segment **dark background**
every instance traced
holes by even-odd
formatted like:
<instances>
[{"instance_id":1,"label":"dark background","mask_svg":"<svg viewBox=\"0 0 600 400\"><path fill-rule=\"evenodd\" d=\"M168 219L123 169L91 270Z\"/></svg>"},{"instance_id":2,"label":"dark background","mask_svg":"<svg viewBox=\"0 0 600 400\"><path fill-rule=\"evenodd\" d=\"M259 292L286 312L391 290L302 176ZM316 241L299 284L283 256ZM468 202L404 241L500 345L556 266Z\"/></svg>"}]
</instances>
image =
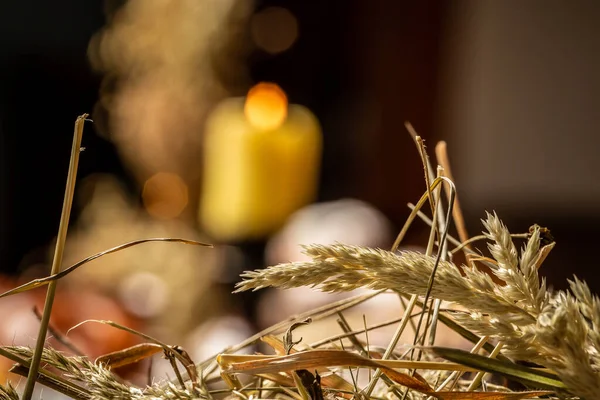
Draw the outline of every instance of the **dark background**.
<instances>
[{"instance_id":1,"label":"dark background","mask_svg":"<svg viewBox=\"0 0 600 400\"><path fill-rule=\"evenodd\" d=\"M275 81L285 88L292 102L303 104L312 109L322 122L325 144L319 200L329 200L351 196L369 201L385 213L396 226L400 227L408 213L405 204L418 198L423 190L420 161L402 122L409 120L430 145L443 138L459 146L466 140L445 127L444 108L448 98L448 40L454 32L447 30L458 13L466 13L470 20L479 18L478 14L470 15L458 2L431 2L334 0L314 2L291 1L257 1L256 9L272 5L286 6L299 20L301 35L293 48L277 57L253 52L247 59L253 81ZM46 258L46 252L38 250L52 241L58 226L75 117L93 110L102 76L92 72L86 57L87 45L92 35L104 25L104 2L67 0L60 2L29 0L0 3L0 271L11 274L35 258ZM534 222L550 227L559 244L543 268L555 286L564 287L566 278L575 273L589 281L594 290L600 290L596 269L595 248L600 207L592 200L584 205L536 207L530 193L515 191L513 203L491 196L483 205L479 197L460 191L461 179L469 176L467 158L460 156L453 159L459 191L466 199L465 211L471 235L481 230L478 221L485 209L496 209L512 231L524 231ZM80 165L80 178L99 171L117 174L128 184L133 196L139 195L111 144L88 129L84 137L85 150ZM583 82L579 90L592 91L594 100L598 98L598 85ZM590 14L585 7L572 19L573 26L577 25L577 15ZM524 88L515 86L512 96L519 98ZM575 61L586 54L574 52L568 56ZM521 173L507 170L508 179ZM507 37L507 41L516 43L521 37ZM524 207L519 206L518 197L526 199ZM599 8L583 1L596 13ZM498 149L488 148L486 152L493 154ZM568 159L547 161L569 163ZM540 49L532 46L533 55ZM590 186L599 187L590 179ZM72 221L76 220L77 204Z\"/></svg>"}]
</instances>

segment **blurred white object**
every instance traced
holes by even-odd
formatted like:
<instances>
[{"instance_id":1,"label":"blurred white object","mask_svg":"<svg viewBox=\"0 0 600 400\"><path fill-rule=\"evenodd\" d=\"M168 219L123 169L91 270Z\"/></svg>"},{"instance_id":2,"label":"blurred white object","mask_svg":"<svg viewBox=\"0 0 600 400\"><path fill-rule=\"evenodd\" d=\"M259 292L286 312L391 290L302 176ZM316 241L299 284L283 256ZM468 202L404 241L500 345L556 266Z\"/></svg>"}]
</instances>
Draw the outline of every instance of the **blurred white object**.
<instances>
[{"instance_id":1,"label":"blurred white object","mask_svg":"<svg viewBox=\"0 0 600 400\"><path fill-rule=\"evenodd\" d=\"M292 261L306 261L309 259L302 252L301 244L327 244L340 243L383 248L389 247L391 240L391 225L383 214L368 203L355 199L343 199L335 201L310 205L293 214L282 230L268 242L265 256L266 262L270 265ZM348 297L357 293L326 294L307 288L298 288L283 291L277 290L266 292L258 303L258 323L262 326L268 326L299 312L303 312L321 305ZM332 328L336 329L335 322Z\"/></svg>"},{"instance_id":2,"label":"blurred white object","mask_svg":"<svg viewBox=\"0 0 600 400\"><path fill-rule=\"evenodd\" d=\"M310 205L300 210L292 215L282 230L268 242L265 257L268 264L275 264L283 262L306 260L306 256L302 255L300 244L332 244L336 242L347 244L387 248L391 242L391 224L383 214L368 203L355 199L343 199L335 201Z\"/></svg>"},{"instance_id":3,"label":"blurred white object","mask_svg":"<svg viewBox=\"0 0 600 400\"><path fill-rule=\"evenodd\" d=\"M302 253L301 244L332 244L336 242L355 245L387 248L391 240L391 228L390 223L382 213L366 202L355 199L341 199L336 201L314 204L303 208L292 215L282 230L268 242L265 256L266 262L270 265L292 261L309 261L308 257ZM264 295L259 303L258 308L259 322L265 325L269 325L294 313L305 311L349 296L348 294L326 294L307 288L299 288L290 290L270 292Z\"/></svg>"},{"instance_id":4,"label":"blurred white object","mask_svg":"<svg viewBox=\"0 0 600 400\"><path fill-rule=\"evenodd\" d=\"M220 317L214 318L208 320L196 328L188 335L186 347L189 351L192 358L196 361L202 360L221 352L228 347L238 344L253 334L253 330L248 322L240 316L232 315L228 315ZM241 350L241 353L251 353L252 349L249 347Z\"/></svg>"},{"instance_id":5,"label":"blurred white object","mask_svg":"<svg viewBox=\"0 0 600 400\"><path fill-rule=\"evenodd\" d=\"M148 272L133 272L121 281L119 287L119 298L128 311L137 316L143 318L151 318L159 316L165 309L168 303L168 299L170 296L168 287L164 280L156 274Z\"/></svg>"}]
</instances>

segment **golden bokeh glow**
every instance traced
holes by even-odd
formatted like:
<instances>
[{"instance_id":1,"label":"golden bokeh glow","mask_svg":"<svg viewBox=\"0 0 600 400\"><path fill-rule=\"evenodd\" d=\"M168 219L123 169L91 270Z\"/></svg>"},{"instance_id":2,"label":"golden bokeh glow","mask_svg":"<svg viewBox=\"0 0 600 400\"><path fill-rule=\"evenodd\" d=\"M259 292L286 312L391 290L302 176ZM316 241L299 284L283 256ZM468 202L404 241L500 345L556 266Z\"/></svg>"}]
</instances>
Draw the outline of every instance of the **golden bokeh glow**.
<instances>
[{"instance_id":1,"label":"golden bokeh glow","mask_svg":"<svg viewBox=\"0 0 600 400\"><path fill-rule=\"evenodd\" d=\"M142 193L142 197L144 206L149 214L155 217L163 219L171 219L179 216L188 204L188 187L180 176L172 173L161 172L154 175L145 182Z\"/></svg>"},{"instance_id":2,"label":"golden bokeh glow","mask_svg":"<svg viewBox=\"0 0 600 400\"><path fill-rule=\"evenodd\" d=\"M283 124L287 116L287 97L284 91L277 85L273 83L260 83L249 90L244 107L244 113L249 123L257 129L268 130L272 130L277 128Z\"/></svg>"}]
</instances>

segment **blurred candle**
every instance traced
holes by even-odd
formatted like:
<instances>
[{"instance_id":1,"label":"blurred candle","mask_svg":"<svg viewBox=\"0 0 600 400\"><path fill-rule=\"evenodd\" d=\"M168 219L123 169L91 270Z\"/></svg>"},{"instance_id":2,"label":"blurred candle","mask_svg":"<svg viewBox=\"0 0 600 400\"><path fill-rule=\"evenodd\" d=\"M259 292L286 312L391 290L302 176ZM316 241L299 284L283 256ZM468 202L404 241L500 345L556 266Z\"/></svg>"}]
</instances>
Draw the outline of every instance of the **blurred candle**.
<instances>
[{"instance_id":1,"label":"blurred candle","mask_svg":"<svg viewBox=\"0 0 600 400\"><path fill-rule=\"evenodd\" d=\"M280 87L271 83L260 83L250 90L246 98L230 98L218 105L207 120L205 143L203 188L200 209L200 221L206 232L221 241L234 241L263 238L281 227L290 214L314 200L316 192L322 145L321 131L317 119L308 109L300 105L288 104L286 95Z\"/></svg>"}]
</instances>

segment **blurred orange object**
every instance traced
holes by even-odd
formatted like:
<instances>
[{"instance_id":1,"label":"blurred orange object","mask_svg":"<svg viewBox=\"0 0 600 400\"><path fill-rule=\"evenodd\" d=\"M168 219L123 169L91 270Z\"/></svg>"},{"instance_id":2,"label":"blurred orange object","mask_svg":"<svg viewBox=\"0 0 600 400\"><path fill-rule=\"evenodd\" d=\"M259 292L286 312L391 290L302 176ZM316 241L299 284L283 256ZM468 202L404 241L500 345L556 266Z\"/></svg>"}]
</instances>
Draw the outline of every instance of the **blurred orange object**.
<instances>
[{"instance_id":1,"label":"blurred orange object","mask_svg":"<svg viewBox=\"0 0 600 400\"><path fill-rule=\"evenodd\" d=\"M246 98L230 98L220 103L207 120L206 130L204 178L200 211L200 222L207 232L218 240L229 241L261 238L280 228L291 213L314 200L316 192L322 145L321 131L316 117L306 108L298 105L288 105L286 95L280 87L271 83L260 83L251 89Z\"/></svg>"},{"instance_id":2,"label":"blurred orange object","mask_svg":"<svg viewBox=\"0 0 600 400\"><path fill-rule=\"evenodd\" d=\"M125 312L117 301L100 293L93 288L73 288L67 285L60 285L56 295L50 322L53 328L64 335L73 326L87 319L96 319L111 320L135 329L143 329L140 321L133 318ZM33 310L35 306L39 310L43 309L46 292L46 287L0 299L0 314L4 320L0 327L0 345L13 345L34 346L39 327L39 321ZM96 323L89 323L75 329L66 337L84 354L93 359L100 355L125 348L140 342L139 338L129 333L104 325ZM0 383L5 382L8 376L7 370L12 366L13 362L0 356ZM14 280L0 277L0 293L19 285ZM49 332L48 345L59 350L69 353L65 346L53 338ZM13 383L20 378L14 377Z\"/></svg>"}]
</instances>

